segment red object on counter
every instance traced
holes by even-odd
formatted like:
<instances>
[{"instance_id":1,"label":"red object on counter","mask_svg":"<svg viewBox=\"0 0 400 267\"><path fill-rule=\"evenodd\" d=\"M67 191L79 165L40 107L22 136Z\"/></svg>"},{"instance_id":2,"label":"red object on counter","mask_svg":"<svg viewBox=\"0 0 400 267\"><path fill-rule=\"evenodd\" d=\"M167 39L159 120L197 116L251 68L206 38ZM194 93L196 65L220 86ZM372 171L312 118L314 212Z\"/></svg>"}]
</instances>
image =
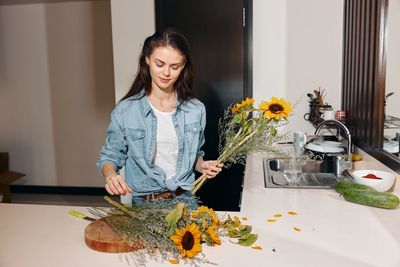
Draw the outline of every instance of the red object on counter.
<instances>
[{"instance_id":1,"label":"red object on counter","mask_svg":"<svg viewBox=\"0 0 400 267\"><path fill-rule=\"evenodd\" d=\"M364 176L363 177L363 178L374 179L383 179L380 177L375 176L377 175L372 174L368 174Z\"/></svg>"},{"instance_id":2,"label":"red object on counter","mask_svg":"<svg viewBox=\"0 0 400 267\"><path fill-rule=\"evenodd\" d=\"M337 110L335 114L335 119L339 121L345 121L346 119L346 111L342 110Z\"/></svg>"}]
</instances>

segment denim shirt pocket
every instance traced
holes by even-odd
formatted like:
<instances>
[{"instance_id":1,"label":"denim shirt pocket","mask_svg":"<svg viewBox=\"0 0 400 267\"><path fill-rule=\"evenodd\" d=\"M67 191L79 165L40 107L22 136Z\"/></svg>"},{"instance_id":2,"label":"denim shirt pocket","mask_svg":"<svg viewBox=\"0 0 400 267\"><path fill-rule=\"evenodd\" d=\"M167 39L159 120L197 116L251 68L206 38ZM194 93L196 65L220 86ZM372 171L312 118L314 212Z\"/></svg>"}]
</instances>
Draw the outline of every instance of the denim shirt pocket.
<instances>
[{"instance_id":1,"label":"denim shirt pocket","mask_svg":"<svg viewBox=\"0 0 400 267\"><path fill-rule=\"evenodd\" d=\"M185 124L184 129L184 133L185 144L187 147L189 152L192 153L196 153L199 149L199 137L200 133L202 130L200 123L201 122L193 122L195 123L191 123Z\"/></svg>"},{"instance_id":2,"label":"denim shirt pocket","mask_svg":"<svg viewBox=\"0 0 400 267\"><path fill-rule=\"evenodd\" d=\"M144 158L145 154L145 141L146 133L144 129L136 128L126 128L125 131L125 136L128 147L128 155L136 159L143 158Z\"/></svg>"}]
</instances>

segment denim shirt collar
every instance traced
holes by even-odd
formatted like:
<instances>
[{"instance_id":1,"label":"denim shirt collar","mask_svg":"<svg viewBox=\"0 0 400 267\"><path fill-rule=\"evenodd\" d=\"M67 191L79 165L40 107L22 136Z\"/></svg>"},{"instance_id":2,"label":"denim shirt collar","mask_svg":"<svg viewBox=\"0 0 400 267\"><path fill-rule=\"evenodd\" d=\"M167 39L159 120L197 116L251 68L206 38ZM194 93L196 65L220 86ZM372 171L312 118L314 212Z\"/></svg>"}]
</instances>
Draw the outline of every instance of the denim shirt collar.
<instances>
[{"instance_id":1,"label":"denim shirt collar","mask_svg":"<svg viewBox=\"0 0 400 267\"><path fill-rule=\"evenodd\" d=\"M139 99L141 105L143 109L144 114L146 118L152 111L152 107L150 106L148 98L146 94L145 93L144 88L140 93L133 97L136 99ZM186 103L181 101L177 98L177 110L181 110L185 112L189 112L189 110Z\"/></svg>"}]
</instances>

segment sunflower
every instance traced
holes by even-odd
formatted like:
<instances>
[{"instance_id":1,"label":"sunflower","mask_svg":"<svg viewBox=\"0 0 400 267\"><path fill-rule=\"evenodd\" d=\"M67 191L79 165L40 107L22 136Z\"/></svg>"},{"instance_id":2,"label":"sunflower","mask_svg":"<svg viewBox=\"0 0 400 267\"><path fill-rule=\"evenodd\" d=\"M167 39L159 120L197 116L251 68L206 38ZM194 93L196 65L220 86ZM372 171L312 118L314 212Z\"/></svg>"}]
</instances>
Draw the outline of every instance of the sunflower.
<instances>
[{"instance_id":1,"label":"sunflower","mask_svg":"<svg viewBox=\"0 0 400 267\"><path fill-rule=\"evenodd\" d=\"M287 119L293 108L292 109L292 104L289 102L284 102L286 101L282 98L279 99L275 97L272 97L270 102L262 102L260 105L260 110L264 112L263 116L266 118L270 118L272 119L279 120L283 118Z\"/></svg>"},{"instance_id":2,"label":"sunflower","mask_svg":"<svg viewBox=\"0 0 400 267\"><path fill-rule=\"evenodd\" d=\"M245 107L252 107L253 103L254 103L254 99L252 98L248 98L248 97L244 100L242 100L242 102L237 104L233 107L231 111L233 112L231 113L236 113L241 109Z\"/></svg>"},{"instance_id":3,"label":"sunflower","mask_svg":"<svg viewBox=\"0 0 400 267\"><path fill-rule=\"evenodd\" d=\"M213 225L217 225L219 224L219 220L216 214L212 208L209 208L205 206L200 206L196 211L192 211L192 217L194 217L194 218L202 216L203 214L207 214L211 219Z\"/></svg>"},{"instance_id":4,"label":"sunflower","mask_svg":"<svg viewBox=\"0 0 400 267\"><path fill-rule=\"evenodd\" d=\"M214 225L207 228L206 232L209 236L213 243L216 244L220 245L221 243L221 241L217 232L217 227Z\"/></svg>"},{"instance_id":5,"label":"sunflower","mask_svg":"<svg viewBox=\"0 0 400 267\"><path fill-rule=\"evenodd\" d=\"M170 237L171 239L178 248L181 253L181 254L184 258L185 256L191 258L195 256L198 253L202 251L202 248L200 243L201 241L201 233L197 225L193 223L191 224L187 224L185 228L177 229L175 235L174 235Z\"/></svg>"}]
</instances>

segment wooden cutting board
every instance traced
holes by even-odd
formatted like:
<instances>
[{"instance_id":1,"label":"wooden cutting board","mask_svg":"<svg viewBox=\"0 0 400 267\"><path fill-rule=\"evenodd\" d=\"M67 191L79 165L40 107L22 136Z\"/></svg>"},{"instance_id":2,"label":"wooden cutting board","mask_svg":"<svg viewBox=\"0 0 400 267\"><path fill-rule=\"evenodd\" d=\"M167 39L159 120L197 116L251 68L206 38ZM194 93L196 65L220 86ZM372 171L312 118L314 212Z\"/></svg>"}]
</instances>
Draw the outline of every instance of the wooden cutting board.
<instances>
[{"instance_id":1,"label":"wooden cutting board","mask_svg":"<svg viewBox=\"0 0 400 267\"><path fill-rule=\"evenodd\" d=\"M121 253L134 251L142 248L139 243L135 244L130 244L120 238L104 220L100 219L92 222L85 228L85 242L88 247L94 250L102 252L115 253Z\"/></svg>"}]
</instances>

